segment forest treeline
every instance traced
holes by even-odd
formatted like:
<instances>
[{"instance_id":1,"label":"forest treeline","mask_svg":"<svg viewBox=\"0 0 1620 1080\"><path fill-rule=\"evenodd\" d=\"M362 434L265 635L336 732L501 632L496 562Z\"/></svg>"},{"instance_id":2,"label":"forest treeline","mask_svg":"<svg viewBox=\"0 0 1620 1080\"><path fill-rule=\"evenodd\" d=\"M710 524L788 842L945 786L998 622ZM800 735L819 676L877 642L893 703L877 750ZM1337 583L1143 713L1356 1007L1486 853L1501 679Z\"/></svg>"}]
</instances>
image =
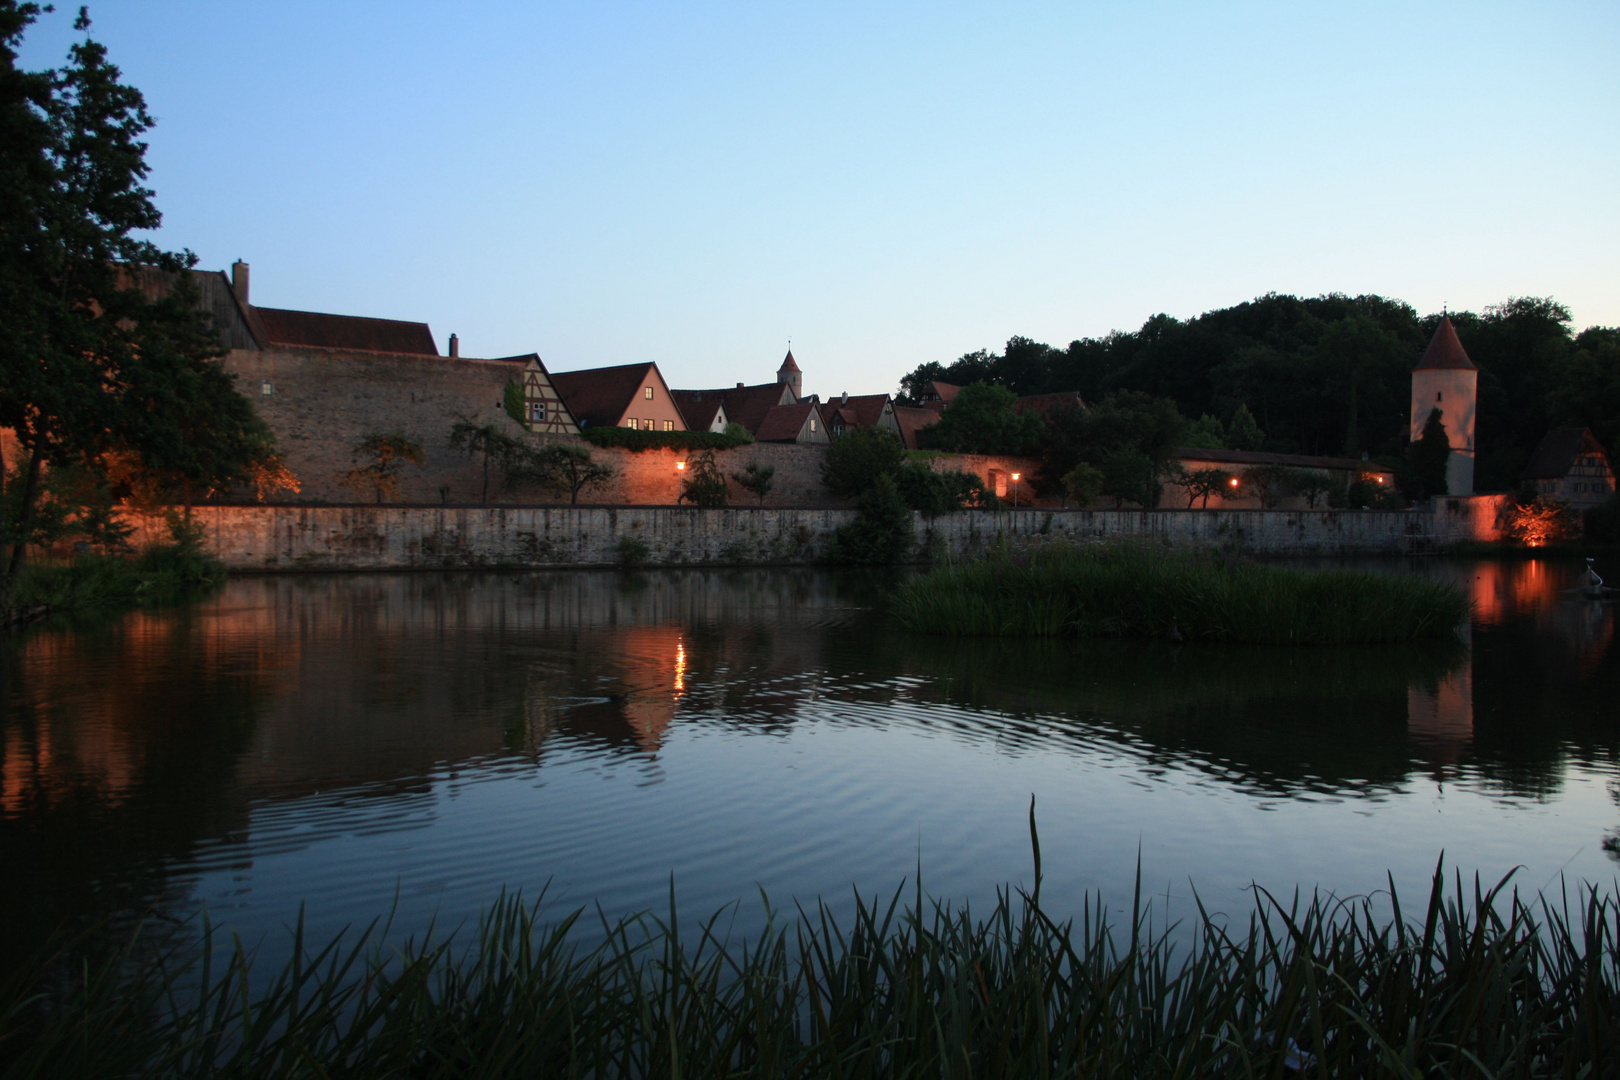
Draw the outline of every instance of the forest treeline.
<instances>
[{"instance_id":1,"label":"forest treeline","mask_svg":"<svg viewBox=\"0 0 1620 1080\"><path fill-rule=\"evenodd\" d=\"M1134 391L1169 399L1189 418L1213 417L1227 424L1245 406L1265 433L1263 449L1286 453L1389 457L1401 455L1409 434L1410 374L1442 316L1421 316L1405 302L1374 295L1302 297L1273 294L1183 321L1160 313L1137 330L1075 340L1063 349L1015 335L1000 353L980 349L950 363L926 362L900 380L901 403L916 403L933 379L961 385L987 381L1022 395L1077 390L1091 403L1117 391ZM1450 315L1468 355L1479 368L1477 490L1509 490L1518 486L1520 471L1549 427L1588 426L1611 452L1620 433L1620 328L1594 326L1574 334L1569 309L1552 299L1528 297Z\"/></svg>"}]
</instances>

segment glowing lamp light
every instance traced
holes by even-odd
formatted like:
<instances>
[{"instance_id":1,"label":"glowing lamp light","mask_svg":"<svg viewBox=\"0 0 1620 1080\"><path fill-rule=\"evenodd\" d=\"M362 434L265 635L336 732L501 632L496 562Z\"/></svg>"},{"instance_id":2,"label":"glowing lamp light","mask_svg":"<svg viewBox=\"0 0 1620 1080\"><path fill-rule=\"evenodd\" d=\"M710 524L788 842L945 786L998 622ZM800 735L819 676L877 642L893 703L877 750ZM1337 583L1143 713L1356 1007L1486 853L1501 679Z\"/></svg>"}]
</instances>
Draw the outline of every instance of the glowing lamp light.
<instances>
[{"instance_id":1,"label":"glowing lamp light","mask_svg":"<svg viewBox=\"0 0 1620 1080\"><path fill-rule=\"evenodd\" d=\"M685 460L680 460L675 463L675 465L677 472L682 472L686 469L687 463Z\"/></svg>"},{"instance_id":2,"label":"glowing lamp light","mask_svg":"<svg viewBox=\"0 0 1620 1080\"><path fill-rule=\"evenodd\" d=\"M1229 480L1230 487L1237 488L1239 485L1239 481L1236 477Z\"/></svg>"},{"instance_id":3,"label":"glowing lamp light","mask_svg":"<svg viewBox=\"0 0 1620 1080\"><path fill-rule=\"evenodd\" d=\"M1012 481L1016 482L1021 479L1021 473L1015 472L1011 474Z\"/></svg>"}]
</instances>

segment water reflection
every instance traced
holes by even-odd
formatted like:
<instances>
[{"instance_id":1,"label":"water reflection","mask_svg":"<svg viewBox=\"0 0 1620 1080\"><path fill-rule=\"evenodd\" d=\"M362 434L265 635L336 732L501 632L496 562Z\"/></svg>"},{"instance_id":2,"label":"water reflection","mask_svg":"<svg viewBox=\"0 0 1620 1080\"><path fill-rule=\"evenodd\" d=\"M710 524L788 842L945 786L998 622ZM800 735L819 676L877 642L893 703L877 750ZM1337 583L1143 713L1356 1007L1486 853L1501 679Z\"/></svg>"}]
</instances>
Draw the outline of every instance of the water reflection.
<instances>
[{"instance_id":1,"label":"water reflection","mask_svg":"<svg viewBox=\"0 0 1620 1080\"><path fill-rule=\"evenodd\" d=\"M135 910L147 902L183 914L209 875L241 881L240 896L268 890L257 869L326 847L356 853L332 872L394 880L419 870L427 893L481 866L498 882L533 828L522 815L470 809L475 785L557 786L543 864L591 866L579 888L604 890L649 860L667 870L759 858L727 840L752 815L779 814L777 859L832 860L799 834L824 800L890 799L883 812L847 818L842 829L871 830L870 846L920 810L895 792L915 791L930 814L953 812L965 780L1011 763L1010 795L1027 794L1056 762L1110 770L1149 794L1196 782L1243 806L1411 800L1430 783L1475 785L1497 798L1552 800L1580 769L1613 772L1617 749L1613 608L1562 594L1575 570L1554 563L1426 563L1418 570L1464 581L1479 613L1466 640L1394 648L1272 649L1103 642L940 641L885 632L867 610L879 580L782 571L260 578L234 581L217 601L188 612L136 615L96 632L36 632L0 651L0 962L59 920ZM805 732L837 748L813 779L794 779ZM578 785L621 776L664 795L614 799ZM964 859L994 830L965 810ZM682 807L680 822L634 823L653 807ZM293 897L323 884L314 878L279 883ZM629 838L638 829L661 838L639 853ZM720 895L732 879L715 870Z\"/></svg>"}]
</instances>

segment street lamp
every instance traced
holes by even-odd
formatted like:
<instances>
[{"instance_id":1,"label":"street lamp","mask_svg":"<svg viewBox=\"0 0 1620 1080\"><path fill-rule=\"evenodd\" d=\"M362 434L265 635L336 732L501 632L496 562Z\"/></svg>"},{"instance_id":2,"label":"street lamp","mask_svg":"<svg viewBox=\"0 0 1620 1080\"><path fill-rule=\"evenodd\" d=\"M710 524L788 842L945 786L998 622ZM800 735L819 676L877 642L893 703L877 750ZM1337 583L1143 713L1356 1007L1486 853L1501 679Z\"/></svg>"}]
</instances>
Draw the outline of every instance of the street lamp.
<instances>
[{"instance_id":1,"label":"street lamp","mask_svg":"<svg viewBox=\"0 0 1620 1080\"><path fill-rule=\"evenodd\" d=\"M1018 472L1014 472L1010 475L1014 485L1014 503L1015 509L1018 505L1018 485L1022 474Z\"/></svg>"},{"instance_id":2,"label":"street lamp","mask_svg":"<svg viewBox=\"0 0 1620 1080\"><path fill-rule=\"evenodd\" d=\"M675 464L676 472L680 473L685 471L687 464L686 460L678 460Z\"/></svg>"}]
</instances>

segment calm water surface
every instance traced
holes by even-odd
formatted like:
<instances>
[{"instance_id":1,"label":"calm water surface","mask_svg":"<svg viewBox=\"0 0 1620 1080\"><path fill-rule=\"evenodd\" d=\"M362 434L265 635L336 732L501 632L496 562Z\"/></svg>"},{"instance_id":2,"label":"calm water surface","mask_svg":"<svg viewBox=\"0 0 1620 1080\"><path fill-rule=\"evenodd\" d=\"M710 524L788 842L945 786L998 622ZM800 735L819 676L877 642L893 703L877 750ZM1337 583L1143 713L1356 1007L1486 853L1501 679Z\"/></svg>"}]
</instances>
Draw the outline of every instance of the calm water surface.
<instances>
[{"instance_id":1,"label":"calm water surface","mask_svg":"<svg viewBox=\"0 0 1620 1080\"><path fill-rule=\"evenodd\" d=\"M882 580L787 571L269 577L234 580L216 600L187 611L135 615L89 632L45 629L0 646L0 960L62 923L154 908L167 920L207 910L251 939L278 938L303 903L318 934L396 910L396 928L461 921L507 889L616 913L666 904L672 878L684 912L707 913L740 898L739 923L757 919L760 888L778 905L891 889L918 872L934 896L985 901L999 884L1029 881L1028 800L1037 796L1049 901L1061 910L1099 889L1113 906L1128 905L1139 856L1145 885L1185 913L1193 886L1214 909L1247 910L1249 885L1364 893L1395 881L1422 890L1437 860L1493 880L1515 867L1531 889L1566 879L1613 883L1620 837L1620 669L1613 607L1570 598L1575 565L1429 561L1391 569L1457 578L1475 598L1476 618L1454 641L1396 648L1256 649L1146 643L945 641L889 633L866 610Z\"/></svg>"}]
</instances>

